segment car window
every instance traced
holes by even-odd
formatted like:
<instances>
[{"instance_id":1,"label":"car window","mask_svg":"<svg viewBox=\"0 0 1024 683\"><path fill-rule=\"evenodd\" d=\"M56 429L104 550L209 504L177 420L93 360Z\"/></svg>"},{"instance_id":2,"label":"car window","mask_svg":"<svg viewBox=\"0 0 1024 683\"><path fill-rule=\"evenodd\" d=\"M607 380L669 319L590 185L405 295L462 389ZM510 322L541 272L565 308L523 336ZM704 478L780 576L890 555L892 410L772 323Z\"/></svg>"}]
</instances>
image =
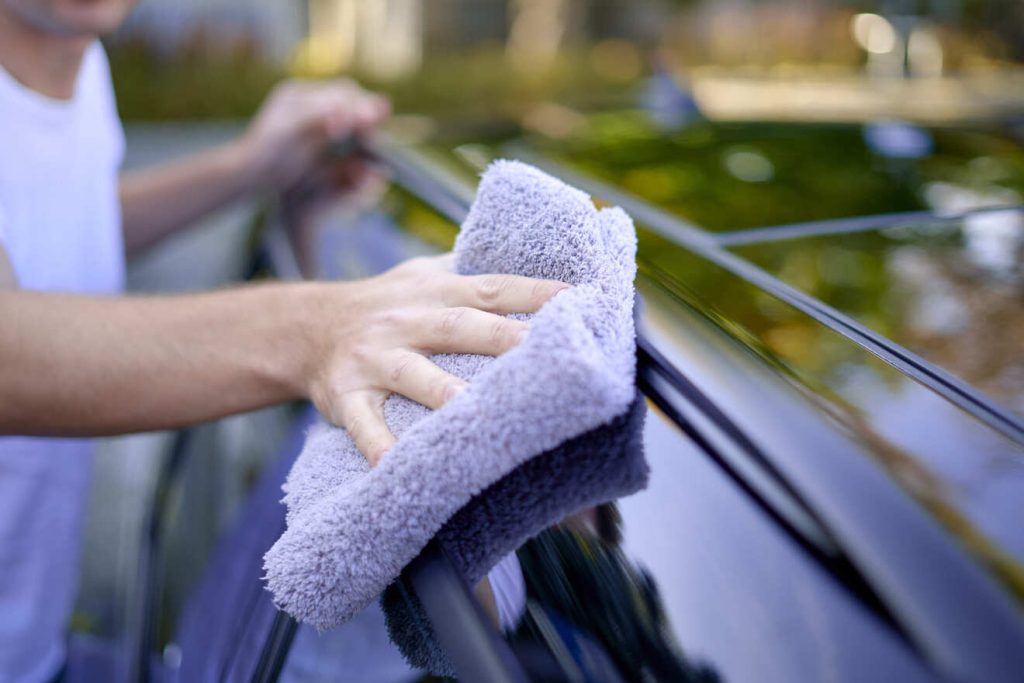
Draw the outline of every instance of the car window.
<instances>
[{"instance_id":1,"label":"car window","mask_svg":"<svg viewBox=\"0 0 1024 683\"><path fill-rule=\"evenodd\" d=\"M1024 352L1016 341L1024 336L1024 300L1019 296L1024 283L1024 211L1008 210L973 213L953 220L916 221L867 232L770 241L735 247L734 251L792 285L850 315L886 337L900 343L980 389L1024 417Z\"/></svg>"}]
</instances>

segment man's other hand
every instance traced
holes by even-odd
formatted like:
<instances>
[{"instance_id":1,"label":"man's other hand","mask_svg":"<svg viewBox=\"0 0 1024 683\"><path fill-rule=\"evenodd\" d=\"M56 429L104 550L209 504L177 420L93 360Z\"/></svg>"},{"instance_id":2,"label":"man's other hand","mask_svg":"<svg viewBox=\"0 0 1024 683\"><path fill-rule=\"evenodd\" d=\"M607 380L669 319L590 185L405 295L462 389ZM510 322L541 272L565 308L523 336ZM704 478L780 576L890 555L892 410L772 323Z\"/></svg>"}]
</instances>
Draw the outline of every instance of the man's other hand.
<instances>
[{"instance_id":1,"label":"man's other hand","mask_svg":"<svg viewBox=\"0 0 1024 683\"><path fill-rule=\"evenodd\" d=\"M371 130L387 118L390 112L390 105L386 99L363 89L353 81L340 79L329 81L288 81L276 87L263 104L241 140L246 156L258 185L266 189L281 191L290 189L316 170L322 160L325 148L332 141Z\"/></svg>"}]
</instances>

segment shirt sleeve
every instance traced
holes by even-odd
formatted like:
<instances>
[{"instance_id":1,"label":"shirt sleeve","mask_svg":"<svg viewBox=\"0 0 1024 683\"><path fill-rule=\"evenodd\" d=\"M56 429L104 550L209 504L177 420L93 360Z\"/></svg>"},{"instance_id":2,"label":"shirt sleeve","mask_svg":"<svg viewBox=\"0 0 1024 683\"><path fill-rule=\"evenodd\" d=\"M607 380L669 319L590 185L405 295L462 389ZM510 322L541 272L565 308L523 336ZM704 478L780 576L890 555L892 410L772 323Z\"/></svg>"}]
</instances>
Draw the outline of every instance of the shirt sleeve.
<instances>
[{"instance_id":1,"label":"shirt sleeve","mask_svg":"<svg viewBox=\"0 0 1024 683\"><path fill-rule=\"evenodd\" d=\"M6 224L6 219L3 207L4 206L0 205L0 247L6 251L7 247Z\"/></svg>"},{"instance_id":2,"label":"shirt sleeve","mask_svg":"<svg viewBox=\"0 0 1024 683\"><path fill-rule=\"evenodd\" d=\"M89 79L93 80L102 100L102 109L104 116L104 125L108 126L117 146L116 156L118 168L122 164L126 145L124 130L118 114L116 101L107 54L101 42L97 40L90 46L89 61Z\"/></svg>"},{"instance_id":3,"label":"shirt sleeve","mask_svg":"<svg viewBox=\"0 0 1024 683\"><path fill-rule=\"evenodd\" d=\"M6 287L13 283L16 288L18 285L18 279L11 262L11 258L7 244L7 236L6 219L2 206L0 206L0 288Z\"/></svg>"}]
</instances>

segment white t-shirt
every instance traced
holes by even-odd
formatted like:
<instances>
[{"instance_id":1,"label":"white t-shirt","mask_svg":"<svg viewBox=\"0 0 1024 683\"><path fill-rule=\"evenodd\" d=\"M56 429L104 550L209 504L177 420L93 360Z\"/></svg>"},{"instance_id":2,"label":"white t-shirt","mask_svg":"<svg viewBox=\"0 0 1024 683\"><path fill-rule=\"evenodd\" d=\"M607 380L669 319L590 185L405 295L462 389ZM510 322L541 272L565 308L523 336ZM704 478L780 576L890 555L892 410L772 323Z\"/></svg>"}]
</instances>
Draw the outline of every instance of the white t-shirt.
<instances>
[{"instance_id":1,"label":"white t-shirt","mask_svg":"<svg viewBox=\"0 0 1024 683\"><path fill-rule=\"evenodd\" d=\"M0 244L6 251L21 289L114 295L123 289L124 261L117 182L124 146L123 132L117 116L106 57L98 41L88 49L77 80L74 97L69 101L53 100L25 87L0 67ZM14 681L30 683L49 680L63 664L68 623L77 587L80 539L87 498L92 450L89 440L21 438L0 438L0 682Z\"/></svg>"}]
</instances>

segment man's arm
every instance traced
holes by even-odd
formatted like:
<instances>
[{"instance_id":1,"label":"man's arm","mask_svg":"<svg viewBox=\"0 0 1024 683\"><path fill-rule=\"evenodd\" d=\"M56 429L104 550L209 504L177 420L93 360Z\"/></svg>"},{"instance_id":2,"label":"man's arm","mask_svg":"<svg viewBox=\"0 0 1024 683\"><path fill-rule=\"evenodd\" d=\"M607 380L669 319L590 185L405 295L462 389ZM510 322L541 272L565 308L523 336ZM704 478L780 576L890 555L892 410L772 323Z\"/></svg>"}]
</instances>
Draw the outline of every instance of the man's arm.
<instances>
[{"instance_id":1,"label":"man's arm","mask_svg":"<svg viewBox=\"0 0 1024 683\"><path fill-rule=\"evenodd\" d=\"M120 197L126 254L130 257L138 254L173 232L250 191L255 185L255 174L246 161L246 150L238 140L161 166L121 173L120 182Z\"/></svg>"},{"instance_id":2,"label":"man's arm","mask_svg":"<svg viewBox=\"0 0 1024 683\"><path fill-rule=\"evenodd\" d=\"M254 190L285 191L318 167L325 146L330 140L360 133L377 125L389 113L386 100L363 90L351 82L342 80L324 83L295 81L277 87L264 104L244 135L219 147L165 165L122 173L120 185L120 197L127 255L136 254L198 218Z\"/></svg>"},{"instance_id":3,"label":"man's arm","mask_svg":"<svg viewBox=\"0 0 1024 683\"><path fill-rule=\"evenodd\" d=\"M6 290L0 292L0 433L32 435L102 435L177 427L298 398L311 398L327 419L346 428L373 465L394 441L383 419L383 403L391 393L399 393L432 408L441 407L464 383L431 363L426 355L442 352L500 354L518 343L527 330L526 324L496 314L535 311L564 284L510 276L457 276L447 271L447 260L434 258L413 260L373 279L344 283L267 284L188 296L106 298Z\"/></svg>"},{"instance_id":4,"label":"man's arm","mask_svg":"<svg viewBox=\"0 0 1024 683\"><path fill-rule=\"evenodd\" d=\"M0 367L0 433L64 436L97 435L177 427L302 396L300 365L308 354L303 337L303 305L308 293L293 286L266 286L183 297L133 297L105 298L9 290L0 293Z\"/></svg>"}]
</instances>

